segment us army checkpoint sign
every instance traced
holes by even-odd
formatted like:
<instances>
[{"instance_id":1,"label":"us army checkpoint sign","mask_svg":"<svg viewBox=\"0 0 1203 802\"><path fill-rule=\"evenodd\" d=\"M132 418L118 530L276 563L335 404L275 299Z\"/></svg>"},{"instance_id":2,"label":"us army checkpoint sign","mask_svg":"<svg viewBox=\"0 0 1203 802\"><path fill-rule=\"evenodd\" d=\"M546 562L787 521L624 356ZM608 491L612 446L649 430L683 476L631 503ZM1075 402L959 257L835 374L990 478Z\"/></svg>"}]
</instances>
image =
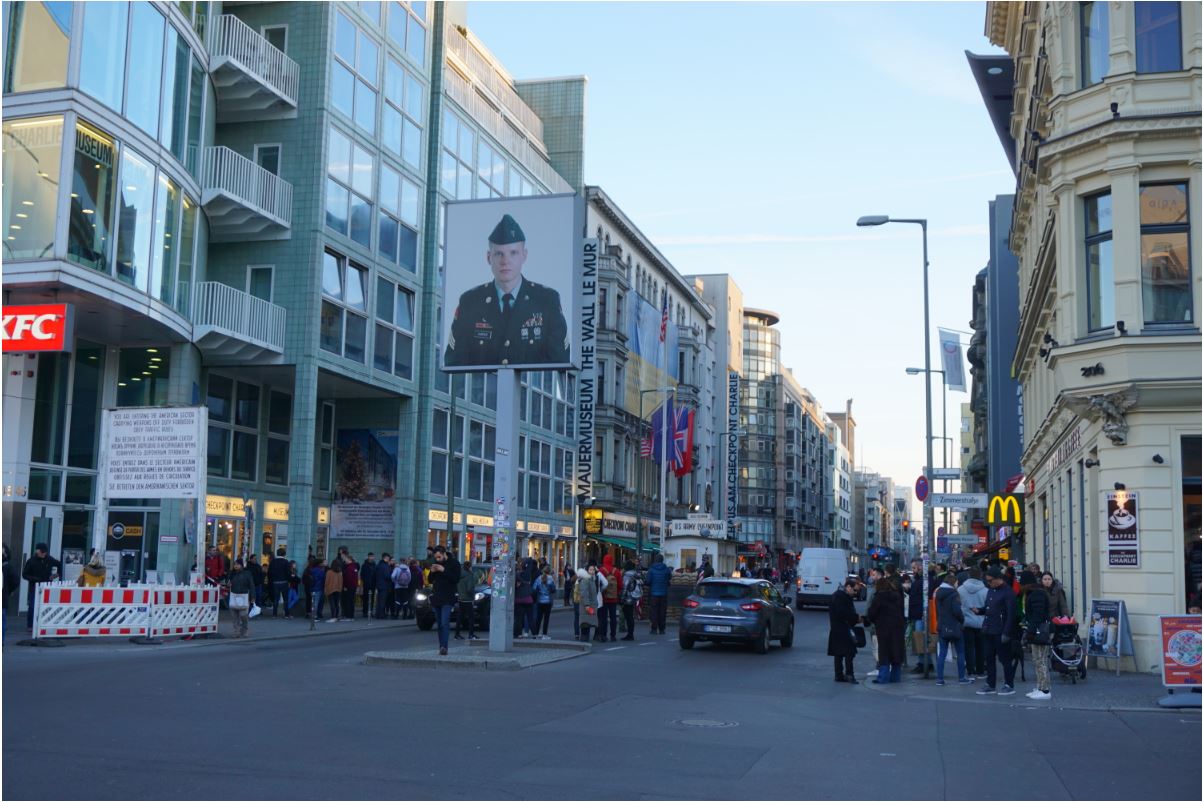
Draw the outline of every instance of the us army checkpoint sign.
<instances>
[{"instance_id":1,"label":"us army checkpoint sign","mask_svg":"<svg viewBox=\"0 0 1203 802\"><path fill-rule=\"evenodd\" d=\"M440 351L444 371L450 372L476 372L506 369L572 369L579 365L580 269L584 219L583 201L575 194L448 202L445 213L444 288Z\"/></svg>"}]
</instances>

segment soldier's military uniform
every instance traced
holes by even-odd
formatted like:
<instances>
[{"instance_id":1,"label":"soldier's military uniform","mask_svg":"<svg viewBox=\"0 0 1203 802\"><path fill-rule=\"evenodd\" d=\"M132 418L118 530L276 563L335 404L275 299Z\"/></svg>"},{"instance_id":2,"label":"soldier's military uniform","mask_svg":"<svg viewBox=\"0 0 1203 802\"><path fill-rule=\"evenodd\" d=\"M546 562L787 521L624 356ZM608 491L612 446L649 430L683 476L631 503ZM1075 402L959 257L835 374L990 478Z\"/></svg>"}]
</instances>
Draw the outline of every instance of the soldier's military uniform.
<instances>
[{"instance_id":1,"label":"soldier's military uniform","mask_svg":"<svg viewBox=\"0 0 1203 802\"><path fill-rule=\"evenodd\" d=\"M444 358L445 366L566 364L569 358L569 335L557 291L523 277L511 293L503 293L492 280L465 292L459 297ZM488 238L493 245L505 245L525 241L525 235L516 221L508 214L502 218Z\"/></svg>"},{"instance_id":2,"label":"soldier's military uniform","mask_svg":"<svg viewBox=\"0 0 1203 802\"><path fill-rule=\"evenodd\" d=\"M563 364L568 362L568 331L557 291L523 278L509 313L502 312L503 302L494 283L488 282L465 292L460 297L445 354L445 364L449 366Z\"/></svg>"}]
</instances>

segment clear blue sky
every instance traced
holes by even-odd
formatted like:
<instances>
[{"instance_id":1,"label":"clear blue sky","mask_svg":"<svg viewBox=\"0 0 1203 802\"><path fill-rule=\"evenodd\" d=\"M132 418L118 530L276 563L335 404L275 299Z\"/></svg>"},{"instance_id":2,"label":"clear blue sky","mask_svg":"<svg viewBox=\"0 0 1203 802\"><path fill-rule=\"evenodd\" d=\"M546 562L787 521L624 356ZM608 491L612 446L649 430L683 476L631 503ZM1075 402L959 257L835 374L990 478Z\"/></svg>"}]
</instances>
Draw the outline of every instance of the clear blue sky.
<instances>
[{"instance_id":1,"label":"clear blue sky","mask_svg":"<svg viewBox=\"0 0 1203 802\"><path fill-rule=\"evenodd\" d=\"M963 53L1002 53L984 38L985 3L536 3L472 2L467 23L517 79L587 74L586 182L602 186L682 273L729 272L743 289L746 304L781 313L782 360L830 411L839 411L850 397L858 424L856 461L911 486L925 459L923 378L905 376L904 367L923 364L921 242L917 225L858 229L854 221L864 213L929 219L934 368L939 368L935 326L968 330L973 279L988 259L987 201L1014 190L1014 180ZM959 433L959 408L969 395L949 392L949 436ZM935 435L940 435L940 387L934 387Z\"/></svg>"}]
</instances>

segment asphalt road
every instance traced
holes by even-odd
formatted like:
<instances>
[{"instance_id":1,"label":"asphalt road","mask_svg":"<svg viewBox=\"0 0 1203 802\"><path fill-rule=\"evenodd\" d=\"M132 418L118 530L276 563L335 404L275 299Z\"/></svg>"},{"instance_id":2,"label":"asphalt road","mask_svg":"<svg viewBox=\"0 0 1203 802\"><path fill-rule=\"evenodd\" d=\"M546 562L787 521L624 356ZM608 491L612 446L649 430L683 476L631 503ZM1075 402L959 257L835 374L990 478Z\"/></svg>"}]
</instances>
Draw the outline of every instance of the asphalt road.
<instances>
[{"instance_id":1,"label":"asphalt road","mask_svg":"<svg viewBox=\"0 0 1203 802\"><path fill-rule=\"evenodd\" d=\"M898 698L867 687L833 683L826 651L827 616L819 610L797 613L797 644L759 656L743 648L701 645L686 653L672 636L641 636L635 641L598 645L590 656L517 672L421 670L361 665L363 651L428 645L435 635L407 629L271 642L226 642L202 647L5 649L3 664L3 798L8 799L692 799L1200 799L1200 720L1198 714L1032 709L1016 701L976 704ZM562 635L572 619L554 615L553 625ZM857 669L863 677L871 661L862 653Z\"/></svg>"}]
</instances>

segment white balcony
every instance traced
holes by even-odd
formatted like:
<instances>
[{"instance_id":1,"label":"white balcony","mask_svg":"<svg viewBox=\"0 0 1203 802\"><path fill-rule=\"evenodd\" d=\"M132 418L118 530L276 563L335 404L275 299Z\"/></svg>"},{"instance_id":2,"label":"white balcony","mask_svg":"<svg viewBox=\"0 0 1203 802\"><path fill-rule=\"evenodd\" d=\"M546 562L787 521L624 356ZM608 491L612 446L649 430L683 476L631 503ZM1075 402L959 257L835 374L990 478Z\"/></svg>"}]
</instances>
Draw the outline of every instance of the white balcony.
<instances>
[{"instance_id":1,"label":"white balcony","mask_svg":"<svg viewBox=\"0 0 1203 802\"><path fill-rule=\"evenodd\" d=\"M291 229L292 185L225 146L205 147L202 160L202 203L210 223L210 241L216 243L233 241L287 239Z\"/></svg>"},{"instance_id":2,"label":"white balcony","mask_svg":"<svg viewBox=\"0 0 1203 802\"><path fill-rule=\"evenodd\" d=\"M223 14L214 19L209 35L210 69L218 102L216 118L218 123L291 118L296 116L299 81L299 66L235 15Z\"/></svg>"},{"instance_id":3,"label":"white balcony","mask_svg":"<svg viewBox=\"0 0 1203 802\"><path fill-rule=\"evenodd\" d=\"M281 361L283 356L286 319L286 309L219 282L199 282L194 286L193 307L193 341L205 356L206 363L229 365L277 363Z\"/></svg>"}]
</instances>

